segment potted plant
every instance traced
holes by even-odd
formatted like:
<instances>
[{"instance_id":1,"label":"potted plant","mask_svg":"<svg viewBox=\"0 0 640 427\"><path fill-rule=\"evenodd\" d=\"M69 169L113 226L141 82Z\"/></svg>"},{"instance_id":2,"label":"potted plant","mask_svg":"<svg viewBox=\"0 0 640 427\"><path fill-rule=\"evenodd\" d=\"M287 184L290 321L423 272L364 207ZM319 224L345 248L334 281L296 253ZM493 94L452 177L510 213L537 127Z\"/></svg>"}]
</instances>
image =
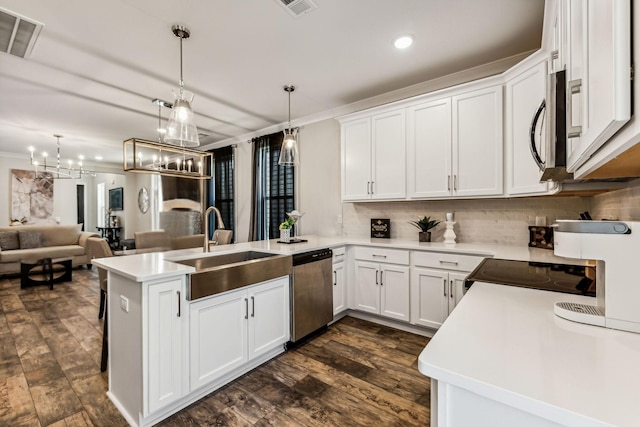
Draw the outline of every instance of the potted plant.
<instances>
[{"instance_id":1,"label":"potted plant","mask_svg":"<svg viewBox=\"0 0 640 427\"><path fill-rule=\"evenodd\" d=\"M408 222L420 230L419 235L419 242L431 242L431 233L432 232L428 231L436 226L441 222L438 220L432 220L430 217L426 216L425 217L416 221Z\"/></svg>"},{"instance_id":2,"label":"potted plant","mask_svg":"<svg viewBox=\"0 0 640 427\"><path fill-rule=\"evenodd\" d=\"M288 218L279 225L280 235L280 241L285 242L289 242L291 237L291 230L294 224L295 224L295 220L293 217L289 216Z\"/></svg>"},{"instance_id":3,"label":"potted plant","mask_svg":"<svg viewBox=\"0 0 640 427\"><path fill-rule=\"evenodd\" d=\"M292 235L292 231L294 224L305 214L295 210L292 211L286 214L288 219L281 223L279 227L280 233L280 241L283 242L289 243L291 239ZM293 243L298 242L294 239Z\"/></svg>"}]
</instances>

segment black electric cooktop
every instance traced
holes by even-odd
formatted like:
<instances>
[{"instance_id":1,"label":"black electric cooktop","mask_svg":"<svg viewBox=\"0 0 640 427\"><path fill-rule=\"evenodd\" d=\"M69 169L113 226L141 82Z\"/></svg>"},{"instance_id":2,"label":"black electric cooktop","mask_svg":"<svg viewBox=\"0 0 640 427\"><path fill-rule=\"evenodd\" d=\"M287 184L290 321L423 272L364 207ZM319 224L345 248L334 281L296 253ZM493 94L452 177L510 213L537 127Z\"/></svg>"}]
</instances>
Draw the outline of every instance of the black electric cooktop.
<instances>
[{"instance_id":1,"label":"black electric cooktop","mask_svg":"<svg viewBox=\"0 0 640 427\"><path fill-rule=\"evenodd\" d=\"M486 258L478 266L466 279L464 287L468 288L475 281L522 287L589 296L596 296L596 266L590 266L520 261Z\"/></svg>"}]
</instances>

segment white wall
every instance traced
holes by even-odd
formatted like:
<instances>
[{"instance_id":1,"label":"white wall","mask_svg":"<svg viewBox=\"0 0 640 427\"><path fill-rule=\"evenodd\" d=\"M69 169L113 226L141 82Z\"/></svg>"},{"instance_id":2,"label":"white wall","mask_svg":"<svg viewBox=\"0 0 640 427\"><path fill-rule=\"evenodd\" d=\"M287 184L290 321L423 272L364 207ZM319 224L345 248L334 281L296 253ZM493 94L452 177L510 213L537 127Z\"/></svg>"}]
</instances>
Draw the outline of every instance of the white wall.
<instances>
[{"instance_id":1,"label":"white wall","mask_svg":"<svg viewBox=\"0 0 640 427\"><path fill-rule=\"evenodd\" d=\"M128 239L133 239L135 231L148 231L152 230L152 220L153 210L152 205L157 203L157 195L152 190L152 174L126 173L124 177L124 220L126 225L124 229L123 238ZM142 187L146 187L149 193L150 200L148 212L142 213L138 207L138 192Z\"/></svg>"},{"instance_id":2,"label":"white wall","mask_svg":"<svg viewBox=\"0 0 640 427\"><path fill-rule=\"evenodd\" d=\"M77 217L76 186L81 184L85 186L85 230L95 230L95 187L94 178L88 176L81 179L64 179L54 180L54 209L52 223L57 216L62 224L77 224ZM33 168L27 155L19 156L14 154L2 153L0 157L0 200L0 225L8 225L11 212L11 169L31 170Z\"/></svg>"},{"instance_id":3,"label":"white wall","mask_svg":"<svg viewBox=\"0 0 640 427\"><path fill-rule=\"evenodd\" d=\"M340 184L341 180L340 163L340 125L334 118L305 126L300 129L299 146L301 163L298 172L298 210L306 214L299 220L298 229L299 234L334 236L342 234L342 225L338 221L338 217L342 215L342 208Z\"/></svg>"}]
</instances>

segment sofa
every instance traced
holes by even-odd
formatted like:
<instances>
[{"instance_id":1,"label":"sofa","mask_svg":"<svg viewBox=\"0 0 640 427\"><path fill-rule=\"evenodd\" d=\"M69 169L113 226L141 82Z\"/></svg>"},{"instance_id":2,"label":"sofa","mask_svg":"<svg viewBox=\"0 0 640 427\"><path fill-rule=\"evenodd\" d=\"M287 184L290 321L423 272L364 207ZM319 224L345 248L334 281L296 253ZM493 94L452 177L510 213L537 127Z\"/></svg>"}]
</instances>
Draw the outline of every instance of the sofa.
<instances>
[{"instance_id":1,"label":"sofa","mask_svg":"<svg viewBox=\"0 0 640 427\"><path fill-rule=\"evenodd\" d=\"M72 257L72 266L78 266L84 264L91 264L86 252L86 241L91 236L101 237L97 233L81 231L82 224L68 225L36 225L0 227L0 275L19 273L21 260L30 258L31 259Z\"/></svg>"}]
</instances>

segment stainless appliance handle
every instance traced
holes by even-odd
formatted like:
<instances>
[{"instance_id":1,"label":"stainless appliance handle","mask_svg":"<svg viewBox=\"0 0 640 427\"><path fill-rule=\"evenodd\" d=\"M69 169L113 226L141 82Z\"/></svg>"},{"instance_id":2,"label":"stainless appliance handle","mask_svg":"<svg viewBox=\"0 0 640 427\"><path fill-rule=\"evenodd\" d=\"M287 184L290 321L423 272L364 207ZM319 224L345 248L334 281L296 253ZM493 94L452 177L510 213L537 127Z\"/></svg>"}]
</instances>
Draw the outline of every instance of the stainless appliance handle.
<instances>
[{"instance_id":1,"label":"stainless appliance handle","mask_svg":"<svg viewBox=\"0 0 640 427\"><path fill-rule=\"evenodd\" d=\"M570 138L579 137L582 132L582 125L573 125L572 119L573 101L573 94L581 94L581 90L582 82L580 78L576 80L570 81L568 83L568 97L566 106L567 128L567 137Z\"/></svg>"},{"instance_id":2,"label":"stainless appliance handle","mask_svg":"<svg viewBox=\"0 0 640 427\"><path fill-rule=\"evenodd\" d=\"M544 121L544 112L546 108L546 103L545 99L543 99L533 118L530 129L530 149L534 160L542 172L545 168L545 162L541 158L537 149L535 137L535 132L537 125L538 120L542 117L541 126Z\"/></svg>"}]
</instances>

